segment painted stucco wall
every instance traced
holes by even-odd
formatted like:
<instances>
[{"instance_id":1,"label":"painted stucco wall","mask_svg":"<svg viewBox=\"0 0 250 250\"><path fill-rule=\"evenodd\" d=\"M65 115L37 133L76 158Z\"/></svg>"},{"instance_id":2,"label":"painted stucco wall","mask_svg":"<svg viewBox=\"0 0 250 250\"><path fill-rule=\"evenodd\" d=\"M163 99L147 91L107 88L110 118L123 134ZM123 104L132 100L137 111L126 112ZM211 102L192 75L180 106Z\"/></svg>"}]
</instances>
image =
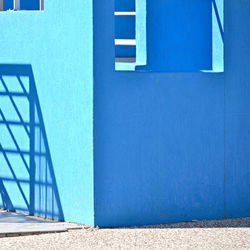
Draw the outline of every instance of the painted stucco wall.
<instances>
[{"instance_id":1,"label":"painted stucco wall","mask_svg":"<svg viewBox=\"0 0 250 250\"><path fill-rule=\"evenodd\" d=\"M225 0L224 44L225 48L225 72L160 72L115 72L115 57L114 38L115 34L114 1L104 0L85 1L75 0L69 2L46 0L44 12L0 12L0 107L1 111L0 132L0 205L40 215L101 226L139 225L202 219L249 216L250 201L249 196L250 124L249 47L250 4L248 0ZM221 44L212 38L213 48L213 64L217 70L223 68ZM15 95L20 96L20 86L27 90L25 104L15 96L15 106L10 97ZM15 130L18 117L17 110L24 121L20 121L24 131ZM31 163L32 183L23 160ZM213 31L212 36L220 37L218 27ZM30 129L25 121L30 120L32 125ZM30 200L34 202L33 207L28 208ZM212 24L217 23L213 14ZM15 141L10 134L10 125ZM222 2L217 0L219 9ZM149 42L148 53L152 49ZM21 147L17 150L15 142ZM30 194L31 186L35 187ZM27 153L31 145L32 151ZM27 134L33 135L27 139Z\"/></svg>"},{"instance_id":2,"label":"painted stucco wall","mask_svg":"<svg viewBox=\"0 0 250 250\"><path fill-rule=\"evenodd\" d=\"M193 0L191 4L189 0L183 0L167 1L161 0L156 3L153 1L147 1L147 34L148 38L147 43L148 46L147 55L148 60L146 68L147 70L156 72L163 71L181 72L207 70L212 70L212 4L211 0Z\"/></svg>"},{"instance_id":3,"label":"painted stucco wall","mask_svg":"<svg viewBox=\"0 0 250 250\"><path fill-rule=\"evenodd\" d=\"M40 147L41 151L49 152L51 162L47 163L42 154L38 160L39 153L35 152L36 169L35 174L35 195L34 214L90 224L94 224L93 161L93 31L92 0L87 0L83 2L79 0L67 1L45 1L45 11L30 11L0 12L0 70L5 83L11 90L11 83L16 74L25 78L34 79L29 85L33 87L32 98L37 97L41 111L36 111L41 117L35 118L37 123L41 123L44 128L40 141L36 142L37 133L35 129L35 150ZM8 194L13 206L25 212L30 211L24 201L24 195L29 203L30 199L29 176L21 158L21 153L8 153L7 156L16 175L14 179L3 153L4 149L16 148L5 124L1 124L0 138L2 146L0 156L1 163L0 172L1 185ZM8 119L15 120L10 114L16 113L10 100L6 95L5 90L1 82L0 108ZM21 149L29 144L27 135L18 132L14 135ZM30 99L26 99L24 103L15 98L15 102L22 115L28 114L24 107ZM54 190L49 189L49 184L58 190L58 198L46 198ZM3 192L0 198L0 207L6 194ZM15 73L7 78L6 73L10 71ZM49 173L50 169L54 175L54 181ZM10 128L15 131L15 125ZM27 66L21 67L22 63ZM48 177L44 176L46 171Z\"/></svg>"},{"instance_id":4,"label":"painted stucco wall","mask_svg":"<svg viewBox=\"0 0 250 250\"><path fill-rule=\"evenodd\" d=\"M250 125L250 39L250 1L246 0L230 0L225 2L226 7L225 20L225 77L226 81L225 90L225 164L226 173L225 192L226 197L225 202L225 213L227 217L249 217L250 213Z\"/></svg>"},{"instance_id":5,"label":"painted stucco wall","mask_svg":"<svg viewBox=\"0 0 250 250\"><path fill-rule=\"evenodd\" d=\"M249 165L250 157L249 136L250 132L249 81L249 40L250 2L246 0L229 0L225 5L225 71L220 73L212 72L177 73L135 72L114 72L114 65L114 1L96 1L94 3L94 77L95 81L94 102L94 124L95 194L95 225L106 226L137 225L205 219L218 219L228 217L249 216L250 201L249 196ZM221 60L221 49L217 47L218 55L213 51L213 58L217 57L217 68L223 67ZM151 51L150 42L146 50ZM222 1L216 1L220 7ZM219 33L218 29L212 32Z\"/></svg>"}]
</instances>

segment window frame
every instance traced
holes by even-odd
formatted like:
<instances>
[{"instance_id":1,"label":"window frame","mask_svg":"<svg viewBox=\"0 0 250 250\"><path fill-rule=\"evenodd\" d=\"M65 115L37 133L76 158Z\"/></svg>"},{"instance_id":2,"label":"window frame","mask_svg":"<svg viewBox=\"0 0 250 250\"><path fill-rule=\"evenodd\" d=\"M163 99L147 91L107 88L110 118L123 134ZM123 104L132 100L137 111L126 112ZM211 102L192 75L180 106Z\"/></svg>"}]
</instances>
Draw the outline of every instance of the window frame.
<instances>
[{"instance_id":1,"label":"window frame","mask_svg":"<svg viewBox=\"0 0 250 250\"><path fill-rule=\"evenodd\" d=\"M19 11L22 9L20 8L21 6L20 4L22 0L13 0L13 9L11 9L15 11ZM39 10L25 10L28 11L43 11L44 9L44 0L39 0ZM0 11L7 11L5 10L4 9L4 1L6 0L0 0Z\"/></svg>"}]
</instances>

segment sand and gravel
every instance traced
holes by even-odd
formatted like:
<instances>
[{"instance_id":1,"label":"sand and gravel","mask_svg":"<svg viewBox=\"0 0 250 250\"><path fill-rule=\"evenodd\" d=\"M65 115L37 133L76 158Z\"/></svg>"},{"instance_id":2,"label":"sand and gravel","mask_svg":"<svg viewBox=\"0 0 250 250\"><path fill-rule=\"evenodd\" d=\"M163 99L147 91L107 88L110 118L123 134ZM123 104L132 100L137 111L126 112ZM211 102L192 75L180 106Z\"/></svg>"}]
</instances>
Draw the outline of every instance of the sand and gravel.
<instances>
[{"instance_id":1,"label":"sand and gravel","mask_svg":"<svg viewBox=\"0 0 250 250\"><path fill-rule=\"evenodd\" d=\"M63 233L58 233L16 237L0 238L0 250L21 249L47 249L134 249L228 249L250 249L250 218L243 219L239 219L215 221L206 221L186 223L170 224L158 225L146 227L128 228L104 229L85 227L79 230L75 230Z\"/></svg>"}]
</instances>

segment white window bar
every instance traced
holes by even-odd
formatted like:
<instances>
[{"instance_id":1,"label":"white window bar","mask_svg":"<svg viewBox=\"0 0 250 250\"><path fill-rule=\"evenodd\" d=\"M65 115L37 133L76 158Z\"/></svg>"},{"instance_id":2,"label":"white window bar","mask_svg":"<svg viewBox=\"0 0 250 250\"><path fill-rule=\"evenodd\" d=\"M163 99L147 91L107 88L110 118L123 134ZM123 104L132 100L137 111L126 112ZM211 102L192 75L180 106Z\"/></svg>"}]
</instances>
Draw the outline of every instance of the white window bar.
<instances>
[{"instance_id":1,"label":"white window bar","mask_svg":"<svg viewBox=\"0 0 250 250\"><path fill-rule=\"evenodd\" d=\"M16 10L20 10L20 0L13 0L13 9ZM4 0L0 0L0 11L4 11ZM40 0L40 10L44 10L44 0Z\"/></svg>"},{"instance_id":2,"label":"white window bar","mask_svg":"<svg viewBox=\"0 0 250 250\"><path fill-rule=\"evenodd\" d=\"M44 0L40 0L40 10L44 10Z\"/></svg>"},{"instance_id":3,"label":"white window bar","mask_svg":"<svg viewBox=\"0 0 250 250\"><path fill-rule=\"evenodd\" d=\"M136 46L136 40L134 39L115 39L115 45L126 46Z\"/></svg>"},{"instance_id":4,"label":"white window bar","mask_svg":"<svg viewBox=\"0 0 250 250\"><path fill-rule=\"evenodd\" d=\"M20 10L20 0L13 0L14 10Z\"/></svg>"},{"instance_id":5,"label":"white window bar","mask_svg":"<svg viewBox=\"0 0 250 250\"><path fill-rule=\"evenodd\" d=\"M117 16L135 16L136 14L136 12L114 12L114 15Z\"/></svg>"}]
</instances>

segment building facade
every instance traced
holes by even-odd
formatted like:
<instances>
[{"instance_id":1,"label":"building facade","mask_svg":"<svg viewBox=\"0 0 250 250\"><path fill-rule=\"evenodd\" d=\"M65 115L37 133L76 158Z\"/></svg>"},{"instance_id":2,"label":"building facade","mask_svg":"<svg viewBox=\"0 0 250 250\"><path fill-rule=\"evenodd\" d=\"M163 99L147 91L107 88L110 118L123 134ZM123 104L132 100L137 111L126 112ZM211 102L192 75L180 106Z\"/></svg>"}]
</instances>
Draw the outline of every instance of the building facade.
<instances>
[{"instance_id":1,"label":"building facade","mask_svg":"<svg viewBox=\"0 0 250 250\"><path fill-rule=\"evenodd\" d=\"M164 0L155 1L145 0L113 1L107 0L39 1L15 1L1 0L0 18L0 207L51 218L101 226L116 226L139 225L208 219L250 217L250 13L250 0Z\"/></svg>"}]
</instances>

